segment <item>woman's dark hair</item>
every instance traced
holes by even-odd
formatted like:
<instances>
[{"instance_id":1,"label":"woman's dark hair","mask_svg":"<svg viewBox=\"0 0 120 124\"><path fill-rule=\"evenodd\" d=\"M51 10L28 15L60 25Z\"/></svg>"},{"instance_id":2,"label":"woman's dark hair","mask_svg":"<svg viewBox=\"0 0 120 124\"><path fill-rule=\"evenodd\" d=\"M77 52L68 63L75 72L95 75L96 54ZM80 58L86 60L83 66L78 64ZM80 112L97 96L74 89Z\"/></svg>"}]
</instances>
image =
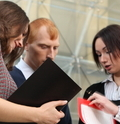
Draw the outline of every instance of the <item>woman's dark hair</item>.
<instances>
[{"instance_id":1,"label":"woman's dark hair","mask_svg":"<svg viewBox=\"0 0 120 124\"><path fill-rule=\"evenodd\" d=\"M10 48L10 44L9 39L12 38L18 37L19 35L24 34L26 29L28 26L29 22L29 21L28 17L27 17L25 12L23 11L21 7L20 7L16 4L12 2L8 1L0 1L0 42L3 55L4 60L6 65L9 71L13 65L15 60L19 58L22 53L23 53L24 47L22 48L17 48L14 50L9 54ZM24 46L25 44L25 43L29 34L29 27L28 30L28 31L23 42Z\"/></svg>"},{"instance_id":2,"label":"woman's dark hair","mask_svg":"<svg viewBox=\"0 0 120 124\"><path fill-rule=\"evenodd\" d=\"M98 32L95 36L93 40L92 47L92 51L94 60L98 68L101 68L102 67L99 61L98 56L96 53L95 46L96 40L99 38L101 38L104 43L109 51L111 51L112 54L115 59L118 57L120 57L120 25L115 24L111 24L113 25L110 25L104 28ZM105 69L105 73L107 73L106 71Z\"/></svg>"}]
</instances>

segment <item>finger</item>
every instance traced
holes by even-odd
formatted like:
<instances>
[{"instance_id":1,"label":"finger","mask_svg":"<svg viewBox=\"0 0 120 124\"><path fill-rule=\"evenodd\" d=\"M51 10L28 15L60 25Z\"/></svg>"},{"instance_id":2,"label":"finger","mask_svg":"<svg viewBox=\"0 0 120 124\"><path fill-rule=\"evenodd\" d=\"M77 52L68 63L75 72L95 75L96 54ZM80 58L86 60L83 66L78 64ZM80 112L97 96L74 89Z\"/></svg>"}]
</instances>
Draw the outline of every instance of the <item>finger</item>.
<instances>
[{"instance_id":1,"label":"finger","mask_svg":"<svg viewBox=\"0 0 120 124\"><path fill-rule=\"evenodd\" d=\"M92 100L89 104L90 105L95 104L96 105L100 105L101 104L98 99L96 99Z\"/></svg>"},{"instance_id":2,"label":"finger","mask_svg":"<svg viewBox=\"0 0 120 124\"><path fill-rule=\"evenodd\" d=\"M61 117L59 118L63 118L65 115L61 110L60 112L61 116L60 114Z\"/></svg>"},{"instance_id":3,"label":"finger","mask_svg":"<svg viewBox=\"0 0 120 124\"><path fill-rule=\"evenodd\" d=\"M60 120L59 118L57 121L57 124Z\"/></svg>"},{"instance_id":4,"label":"finger","mask_svg":"<svg viewBox=\"0 0 120 124\"><path fill-rule=\"evenodd\" d=\"M95 97L96 96L92 95L86 100L91 101L95 99Z\"/></svg>"},{"instance_id":5,"label":"finger","mask_svg":"<svg viewBox=\"0 0 120 124\"><path fill-rule=\"evenodd\" d=\"M88 104L91 105L97 103L95 102L97 101L93 100Z\"/></svg>"},{"instance_id":6,"label":"finger","mask_svg":"<svg viewBox=\"0 0 120 124\"><path fill-rule=\"evenodd\" d=\"M62 101L64 100L60 100L58 101L54 101L51 103L55 106L53 107L61 106L67 104L67 101L66 100Z\"/></svg>"},{"instance_id":7,"label":"finger","mask_svg":"<svg viewBox=\"0 0 120 124\"><path fill-rule=\"evenodd\" d=\"M103 106L102 105L98 103L99 104L95 104L98 108L102 110L103 108Z\"/></svg>"},{"instance_id":8,"label":"finger","mask_svg":"<svg viewBox=\"0 0 120 124\"><path fill-rule=\"evenodd\" d=\"M101 95L97 92L95 92L87 99L90 101L94 100L95 99Z\"/></svg>"}]
</instances>

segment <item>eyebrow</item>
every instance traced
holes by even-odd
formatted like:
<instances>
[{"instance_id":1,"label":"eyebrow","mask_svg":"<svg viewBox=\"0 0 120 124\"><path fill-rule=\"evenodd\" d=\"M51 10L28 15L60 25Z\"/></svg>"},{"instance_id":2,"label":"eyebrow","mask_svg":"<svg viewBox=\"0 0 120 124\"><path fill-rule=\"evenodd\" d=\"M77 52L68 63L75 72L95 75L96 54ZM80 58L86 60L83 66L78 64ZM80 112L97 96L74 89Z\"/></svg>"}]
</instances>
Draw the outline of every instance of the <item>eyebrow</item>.
<instances>
[{"instance_id":1,"label":"eyebrow","mask_svg":"<svg viewBox=\"0 0 120 124\"><path fill-rule=\"evenodd\" d=\"M44 43L39 43L39 45L52 46ZM54 47L59 47L60 45L59 44Z\"/></svg>"},{"instance_id":2,"label":"eyebrow","mask_svg":"<svg viewBox=\"0 0 120 124\"><path fill-rule=\"evenodd\" d=\"M107 47L106 46L102 49L105 50Z\"/></svg>"},{"instance_id":3,"label":"eyebrow","mask_svg":"<svg viewBox=\"0 0 120 124\"><path fill-rule=\"evenodd\" d=\"M107 47L106 46L101 49L104 50L107 48ZM99 52L97 49L96 52Z\"/></svg>"}]
</instances>

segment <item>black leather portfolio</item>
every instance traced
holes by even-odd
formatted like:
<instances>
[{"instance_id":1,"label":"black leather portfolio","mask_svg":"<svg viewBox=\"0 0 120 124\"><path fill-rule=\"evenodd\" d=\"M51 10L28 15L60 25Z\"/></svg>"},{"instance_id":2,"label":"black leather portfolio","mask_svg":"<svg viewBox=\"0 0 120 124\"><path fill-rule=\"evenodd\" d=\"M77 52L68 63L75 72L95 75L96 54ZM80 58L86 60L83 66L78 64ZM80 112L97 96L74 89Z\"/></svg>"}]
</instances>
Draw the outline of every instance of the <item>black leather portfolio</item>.
<instances>
[{"instance_id":1,"label":"black leather portfolio","mask_svg":"<svg viewBox=\"0 0 120 124\"><path fill-rule=\"evenodd\" d=\"M62 100L66 100L69 102L81 89L63 70L54 62L50 59L47 59L29 78L8 98L9 101L20 104L30 106L38 107L47 102L51 101ZM57 109L60 110L65 106L58 106ZM77 103L77 100L76 101Z\"/></svg>"},{"instance_id":2,"label":"black leather portfolio","mask_svg":"<svg viewBox=\"0 0 120 124\"><path fill-rule=\"evenodd\" d=\"M30 106L38 107L45 103L50 101L61 100L65 100L70 101L81 89L64 71L56 64L51 59L47 59L30 77L24 82L22 86L17 89L8 99L9 101L20 104ZM58 107L59 111L62 107Z\"/></svg>"}]
</instances>

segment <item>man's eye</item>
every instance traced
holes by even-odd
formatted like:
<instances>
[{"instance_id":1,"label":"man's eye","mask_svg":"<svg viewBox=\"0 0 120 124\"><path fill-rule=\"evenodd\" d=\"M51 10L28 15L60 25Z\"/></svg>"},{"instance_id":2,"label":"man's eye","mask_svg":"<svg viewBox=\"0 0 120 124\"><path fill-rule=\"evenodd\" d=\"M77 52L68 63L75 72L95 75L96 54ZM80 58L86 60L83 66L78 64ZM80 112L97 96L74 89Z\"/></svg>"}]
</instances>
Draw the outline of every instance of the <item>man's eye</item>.
<instances>
[{"instance_id":1,"label":"man's eye","mask_svg":"<svg viewBox=\"0 0 120 124\"><path fill-rule=\"evenodd\" d=\"M58 49L58 47L54 47L54 50Z\"/></svg>"},{"instance_id":2,"label":"man's eye","mask_svg":"<svg viewBox=\"0 0 120 124\"><path fill-rule=\"evenodd\" d=\"M45 49L46 48L48 47L46 46L41 46L41 48Z\"/></svg>"}]
</instances>

